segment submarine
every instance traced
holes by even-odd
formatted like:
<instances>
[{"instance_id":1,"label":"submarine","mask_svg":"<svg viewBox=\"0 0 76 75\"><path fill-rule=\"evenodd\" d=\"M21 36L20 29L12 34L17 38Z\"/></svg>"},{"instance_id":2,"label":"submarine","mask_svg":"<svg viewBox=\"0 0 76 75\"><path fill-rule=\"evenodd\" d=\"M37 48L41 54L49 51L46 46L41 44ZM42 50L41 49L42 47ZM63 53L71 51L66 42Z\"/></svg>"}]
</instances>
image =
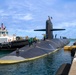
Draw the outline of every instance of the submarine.
<instances>
[{"instance_id":1,"label":"submarine","mask_svg":"<svg viewBox=\"0 0 76 75\"><path fill-rule=\"evenodd\" d=\"M46 19L46 29L37 29L33 31L46 31L46 36L45 40L41 40L37 42L32 44L31 46L27 45L21 48L16 50L17 51L14 51L11 53L1 58L0 59L0 64L11 64L18 63L22 62L29 61L40 58L46 56L47 56L52 53L59 50L69 43L69 40L66 38L61 38L57 39L59 38L54 38L53 35L53 31L57 31L60 30L58 31L64 30L66 29L53 29L53 25L49 16L47 21Z\"/></svg>"}]
</instances>

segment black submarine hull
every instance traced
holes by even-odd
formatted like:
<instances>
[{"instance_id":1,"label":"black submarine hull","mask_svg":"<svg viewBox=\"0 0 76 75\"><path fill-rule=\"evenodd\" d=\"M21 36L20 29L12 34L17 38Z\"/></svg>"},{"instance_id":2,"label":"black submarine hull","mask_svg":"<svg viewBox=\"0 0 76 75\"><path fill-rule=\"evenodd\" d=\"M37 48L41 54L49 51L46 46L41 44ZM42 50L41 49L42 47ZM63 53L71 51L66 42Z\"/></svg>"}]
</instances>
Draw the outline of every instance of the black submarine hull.
<instances>
[{"instance_id":1,"label":"black submarine hull","mask_svg":"<svg viewBox=\"0 0 76 75\"><path fill-rule=\"evenodd\" d=\"M62 48L69 43L69 40L67 39L50 39L52 40L47 40L43 41L43 40L36 43L33 43L29 48L29 45L23 47L18 50L19 51L17 54L17 50L12 52L13 53L8 54L8 55L1 58L0 59L0 64L11 64L18 63L22 62L29 61L40 58L46 56L47 56L53 52L54 52Z\"/></svg>"}]
</instances>

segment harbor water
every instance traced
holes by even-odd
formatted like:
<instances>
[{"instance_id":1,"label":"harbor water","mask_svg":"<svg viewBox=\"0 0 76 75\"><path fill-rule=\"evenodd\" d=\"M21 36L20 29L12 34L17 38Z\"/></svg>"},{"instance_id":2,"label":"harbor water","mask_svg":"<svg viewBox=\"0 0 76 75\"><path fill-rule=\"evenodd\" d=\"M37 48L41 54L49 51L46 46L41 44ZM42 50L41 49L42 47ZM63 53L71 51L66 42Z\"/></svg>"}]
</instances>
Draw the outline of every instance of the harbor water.
<instances>
[{"instance_id":1,"label":"harbor water","mask_svg":"<svg viewBox=\"0 0 76 75\"><path fill-rule=\"evenodd\" d=\"M55 74L57 70L60 66L61 65L64 63L71 63L71 55L69 51L65 51L62 49L60 50L55 52L45 57L31 61L21 63L6 65L0 65L0 75L55 75ZM2 57L8 54L9 53L11 52L4 52L0 51L0 57ZM71 41L70 45L73 45L71 44L75 41Z\"/></svg>"}]
</instances>

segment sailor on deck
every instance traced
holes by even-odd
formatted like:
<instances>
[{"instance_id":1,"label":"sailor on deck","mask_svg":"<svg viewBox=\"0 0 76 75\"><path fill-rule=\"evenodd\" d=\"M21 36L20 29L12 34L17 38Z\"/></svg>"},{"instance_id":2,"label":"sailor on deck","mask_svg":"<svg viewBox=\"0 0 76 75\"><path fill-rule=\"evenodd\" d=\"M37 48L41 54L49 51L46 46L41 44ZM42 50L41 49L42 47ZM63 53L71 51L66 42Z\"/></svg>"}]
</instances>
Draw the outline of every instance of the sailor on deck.
<instances>
[{"instance_id":1,"label":"sailor on deck","mask_svg":"<svg viewBox=\"0 0 76 75\"><path fill-rule=\"evenodd\" d=\"M33 38L29 38L28 43L29 41L29 48L31 46L33 42Z\"/></svg>"},{"instance_id":2,"label":"sailor on deck","mask_svg":"<svg viewBox=\"0 0 76 75\"><path fill-rule=\"evenodd\" d=\"M18 57L19 55L19 49L17 47L16 54Z\"/></svg>"}]
</instances>

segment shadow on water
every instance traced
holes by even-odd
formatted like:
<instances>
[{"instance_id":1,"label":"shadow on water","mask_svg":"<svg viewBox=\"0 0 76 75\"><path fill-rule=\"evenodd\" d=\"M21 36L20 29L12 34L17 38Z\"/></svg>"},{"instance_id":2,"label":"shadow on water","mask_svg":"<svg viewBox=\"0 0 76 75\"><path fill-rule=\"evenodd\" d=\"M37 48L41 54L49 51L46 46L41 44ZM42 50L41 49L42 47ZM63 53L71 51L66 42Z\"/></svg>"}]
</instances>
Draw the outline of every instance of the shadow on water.
<instances>
[{"instance_id":1,"label":"shadow on water","mask_svg":"<svg viewBox=\"0 0 76 75\"><path fill-rule=\"evenodd\" d=\"M1 50L0 53L0 58L7 55L8 54L12 52L13 51L6 51L8 50L4 51Z\"/></svg>"}]
</instances>

